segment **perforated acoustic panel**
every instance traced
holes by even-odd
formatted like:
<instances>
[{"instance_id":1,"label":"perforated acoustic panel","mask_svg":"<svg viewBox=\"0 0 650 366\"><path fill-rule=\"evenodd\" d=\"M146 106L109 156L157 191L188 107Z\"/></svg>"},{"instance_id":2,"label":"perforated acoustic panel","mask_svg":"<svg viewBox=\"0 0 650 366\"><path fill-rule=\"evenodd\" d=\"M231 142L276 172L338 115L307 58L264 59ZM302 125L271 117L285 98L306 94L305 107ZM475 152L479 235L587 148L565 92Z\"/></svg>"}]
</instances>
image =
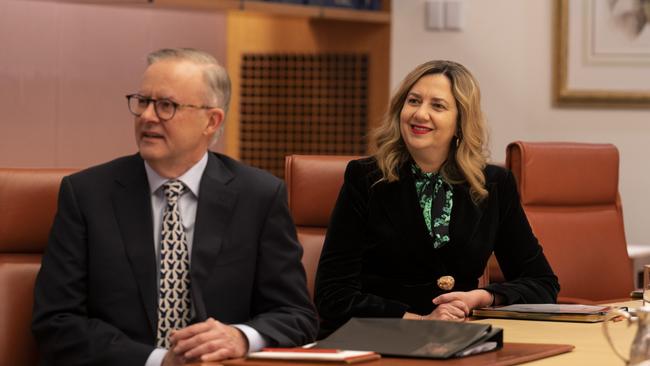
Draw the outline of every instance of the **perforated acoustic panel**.
<instances>
[{"instance_id":1,"label":"perforated acoustic panel","mask_svg":"<svg viewBox=\"0 0 650 366\"><path fill-rule=\"evenodd\" d=\"M240 158L249 164L269 171L279 177L283 177L285 155L293 154L361 155L366 153L368 86L368 56L364 54L320 54L246 54L242 56L240 108Z\"/></svg>"}]
</instances>

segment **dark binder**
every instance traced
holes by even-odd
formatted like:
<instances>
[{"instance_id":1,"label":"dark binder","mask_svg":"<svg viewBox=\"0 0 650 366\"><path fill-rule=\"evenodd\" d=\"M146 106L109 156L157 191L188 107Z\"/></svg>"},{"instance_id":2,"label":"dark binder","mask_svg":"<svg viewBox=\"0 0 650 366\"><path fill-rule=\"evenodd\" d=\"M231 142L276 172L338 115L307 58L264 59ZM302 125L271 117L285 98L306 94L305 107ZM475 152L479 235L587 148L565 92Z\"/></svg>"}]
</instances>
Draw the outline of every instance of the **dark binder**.
<instances>
[{"instance_id":1,"label":"dark binder","mask_svg":"<svg viewBox=\"0 0 650 366\"><path fill-rule=\"evenodd\" d=\"M503 344L503 330L499 328L494 328L489 324L427 320L410 320L394 318L353 318L324 340L318 342L315 347L322 348L361 350L373 351L385 356L444 359L463 356L501 348Z\"/></svg>"}]
</instances>

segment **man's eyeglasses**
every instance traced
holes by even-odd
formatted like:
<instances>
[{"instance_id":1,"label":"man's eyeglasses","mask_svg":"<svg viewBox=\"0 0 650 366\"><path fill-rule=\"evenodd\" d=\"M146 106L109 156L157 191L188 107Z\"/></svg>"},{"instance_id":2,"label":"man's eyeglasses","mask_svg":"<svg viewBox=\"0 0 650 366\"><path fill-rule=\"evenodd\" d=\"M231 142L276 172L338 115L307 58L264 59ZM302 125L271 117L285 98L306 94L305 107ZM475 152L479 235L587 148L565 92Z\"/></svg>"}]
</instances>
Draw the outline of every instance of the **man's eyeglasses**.
<instances>
[{"instance_id":1,"label":"man's eyeglasses","mask_svg":"<svg viewBox=\"0 0 650 366\"><path fill-rule=\"evenodd\" d=\"M217 107L207 106L200 106L189 104L183 104L177 103L169 99L156 99L139 95L140 94L132 94L126 95L129 111L134 115L140 117L148 107L150 103L153 103L155 112L158 118L163 121L169 120L173 118L177 109L182 108L209 109Z\"/></svg>"}]
</instances>

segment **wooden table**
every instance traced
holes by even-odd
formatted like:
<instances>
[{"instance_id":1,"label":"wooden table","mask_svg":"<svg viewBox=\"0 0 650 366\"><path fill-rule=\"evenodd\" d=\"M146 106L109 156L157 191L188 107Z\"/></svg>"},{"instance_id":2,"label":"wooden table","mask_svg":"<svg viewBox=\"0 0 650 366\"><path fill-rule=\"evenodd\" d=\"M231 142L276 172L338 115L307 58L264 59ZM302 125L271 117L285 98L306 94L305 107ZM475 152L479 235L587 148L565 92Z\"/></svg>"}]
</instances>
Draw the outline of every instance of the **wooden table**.
<instances>
[{"instance_id":1,"label":"wooden table","mask_svg":"<svg viewBox=\"0 0 650 366\"><path fill-rule=\"evenodd\" d=\"M504 329L504 342L525 343L560 344L571 344L575 346L574 351L526 363L532 366L597 365L610 366L625 365L610 348L603 334L602 323L549 322L539 321L500 319L482 319L474 321L480 323L488 323ZM620 351L627 355L637 328L636 326L629 327L627 321L609 322L610 332ZM418 366L444 364L452 364L447 361L436 361L413 359L383 358L379 360L358 364L364 366ZM642 300L636 300L612 304L612 305L625 306L632 309L642 306ZM294 366L307 365L324 365L324 363L310 363L280 362L274 361L274 365L281 366L290 365ZM213 366L220 365L219 363L196 363L191 366ZM469 365L473 363L454 362L453 364L465 364ZM256 363L246 362L247 365L256 366ZM259 365L270 365L266 362Z\"/></svg>"}]
</instances>

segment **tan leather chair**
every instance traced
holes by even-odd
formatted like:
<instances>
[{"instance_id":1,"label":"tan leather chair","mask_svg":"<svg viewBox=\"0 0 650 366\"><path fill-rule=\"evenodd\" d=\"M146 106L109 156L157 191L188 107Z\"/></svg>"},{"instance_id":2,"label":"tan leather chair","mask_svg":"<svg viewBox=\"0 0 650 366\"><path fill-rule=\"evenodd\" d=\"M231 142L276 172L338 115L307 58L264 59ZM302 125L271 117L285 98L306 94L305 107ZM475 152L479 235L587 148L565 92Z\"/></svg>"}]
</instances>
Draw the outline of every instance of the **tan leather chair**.
<instances>
[{"instance_id":1,"label":"tan leather chair","mask_svg":"<svg viewBox=\"0 0 650 366\"><path fill-rule=\"evenodd\" d=\"M539 240L550 263L559 279L561 288L559 301L569 303L586 303L605 300L627 298L633 287L632 263L628 256L624 230L622 210L618 189L619 156L617 148L612 144L519 142L508 144L506 155L506 166L512 170L517 181L522 204L535 234Z\"/></svg>"},{"instance_id":2,"label":"tan leather chair","mask_svg":"<svg viewBox=\"0 0 650 366\"><path fill-rule=\"evenodd\" d=\"M38 351L31 332L31 322L34 280L40 267L41 255L46 245L56 208L58 191L62 177L73 171L64 169L0 169L0 325L0 365L36 365L38 358Z\"/></svg>"},{"instance_id":3,"label":"tan leather chair","mask_svg":"<svg viewBox=\"0 0 650 366\"><path fill-rule=\"evenodd\" d=\"M287 186L289 207L297 228L298 238L303 247L304 251L302 262L306 272L308 289L313 300L315 275L330 217L343 182L345 169L349 161L360 157L357 156L290 155L285 158L285 181Z\"/></svg>"}]
</instances>

